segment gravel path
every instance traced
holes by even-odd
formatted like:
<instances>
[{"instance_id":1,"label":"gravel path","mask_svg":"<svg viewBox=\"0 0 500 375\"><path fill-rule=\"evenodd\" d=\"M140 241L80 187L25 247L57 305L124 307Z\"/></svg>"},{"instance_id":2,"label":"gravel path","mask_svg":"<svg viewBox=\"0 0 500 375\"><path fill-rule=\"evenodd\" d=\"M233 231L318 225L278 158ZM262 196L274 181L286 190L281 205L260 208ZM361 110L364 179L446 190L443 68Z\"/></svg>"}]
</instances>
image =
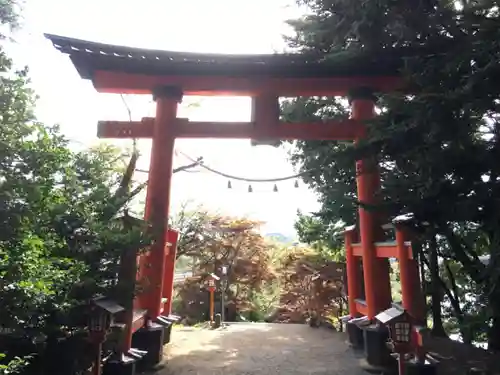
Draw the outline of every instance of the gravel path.
<instances>
[{"instance_id":1,"label":"gravel path","mask_svg":"<svg viewBox=\"0 0 500 375\"><path fill-rule=\"evenodd\" d=\"M172 343L165 348L167 360L163 368L155 374L160 375L214 375L267 374L300 375L304 374L325 375L335 374L344 375L367 375L359 367L359 361L345 342L345 337L339 333L324 329L314 329L306 325L286 324L245 323L231 325L223 330L211 330L196 328L179 328L172 331Z\"/></svg>"}]
</instances>

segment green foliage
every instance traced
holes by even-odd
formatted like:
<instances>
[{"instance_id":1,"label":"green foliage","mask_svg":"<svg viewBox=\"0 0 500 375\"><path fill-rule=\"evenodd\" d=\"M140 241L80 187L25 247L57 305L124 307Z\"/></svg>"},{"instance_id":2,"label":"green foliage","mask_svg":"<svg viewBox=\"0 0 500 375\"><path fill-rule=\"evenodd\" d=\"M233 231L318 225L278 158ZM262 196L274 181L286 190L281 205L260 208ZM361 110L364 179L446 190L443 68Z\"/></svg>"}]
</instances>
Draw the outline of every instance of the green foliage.
<instances>
[{"instance_id":1,"label":"green foliage","mask_svg":"<svg viewBox=\"0 0 500 375\"><path fill-rule=\"evenodd\" d=\"M20 6L21 1L15 0L0 0L0 23L4 29L8 29L8 31L15 29L19 26ZM0 39L4 40L9 35L3 32L0 35ZM3 56L3 50L1 54Z\"/></svg>"},{"instance_id":2,"label":"green foliage","mask_svg":"<svg viewBox=\"0 0 500 375\"><path fill-rule=\"evenodd\" d=\"M258 290L252 290L250 294L250 309L243 313L243 315L248 321L261 322L275 310L279 306L281 294L282 292L279 280L272 280L270 281L264 282Z\"/></svg>"},{"instance_id":3,"label":"green foliage","mask_svg":"<svg viewBox=\"0 0 500 375\"><path fill-rule=\"evenodd\" d=\"M336 218L331 221L334 225L338 222L353 223L355 219L356 194L355 167L348 161L336 158L335 155L349 147L348 143L333 141L297 141L296 146L290 156L292 163L300 168L302 172L308 172L303 175L303 180L317 192L322 208L315 216L320 219L327 218ZM348 114L345 101L338 98L298 98L283 102L282 115L285 120L290 122L328 120L337 120L346 118ZM326 236L333 237L333 231L326 228ZM327 180L329 185L324 185ZM334 232L336 228L332 228Z\"/></svg>"},{"instance_id":4,"label":"green foliage","mask_svg":"<svg viewBox=\"0 0 500 375\"><path fill-rule=\"evenodd\" d=\"M171 226L179 231L178 247L176 255L178 259L182 257L192 257L196 258L199 252L199 247L201 243L206 243L211 237L210 232L207 230L210 226L211 216L204 208L200 206L192 208L188 207L188 203L185 203L181 208L177 215L169 218Z\"/></svg>"},{"instance_id":5,"label":"green foliage","mask_svg":"<svg viewBox=\"0 0 500 375\"><path fill-rule=\"evenodd\" d=\"M341 261L345 260L345 253L343 245L343 235L342 237L343 226L341 221L334 224L324 220L323 221L319 215L303 215L299 210L297 214L298 217L294 225L301 241L310 245L317 253L322 260L326 260Z\"/></svg>"},{"instance_id":6,"label":"green foliage","mask_svg":"<svg viewBox=\"0 0 500 375\"><path fill-rule=\"evenodd\" d=\"M178 299L176 312L193 323L206 318L207 308L207 293L204 288L200 288L201 278L210 273L214 273L220 276L222 266L227 266L227 283L220 284L219 288L225 290L225 299L233 308L232 312L228 312L227 318L236 314L236 310L240 311L253 309L250 294L264 287L265 282L274 278L271 265L273 245L269 244L257 230L261 223L243 218L227 217L210 213L201 207L196 210L189 210L185 208L171 221L180 234L178 244L178 256L189 259L187 263L195 276L187 280L178 289Z\"/></svg>"},{"instance_id":7,"label":"green foliage","mask_svg":"<svg viewBox=\"0 0 500 375\"><path fill-rule=\"evenodd\" d=\"M348 163L341 164L342 160L337 160L333 155L346 149L348 145L342 142L322 141L297 141L295 149L291 153L290 158L293 164L300 167L302 172L308 172L303 175L304 182L314 189L318 194L321 205L320 211L307 216L299 211L295 227L301 241L309 244L332 260L343 260L343 238L339 235L346 223L351 223L355 222L356 188L354 166ZM281 109L283 119L290 122L328 120L337 120L346 118L348 114L344 100L340 98L316 98L296 98L284 102Z\"/></svg>"},{"instance_id":8,"label":"green foliage","mask_svg":"<svg viewBox=\"0 0 500 375\"><path fill-rule=\"evenodd\" d=\"M77 153L70 151L67 141L56 126L49 127L37 122L33 114L35 102L26 70L14 71L10 60L3 53L0 62L0 192L0 325L4 337L24 337L50 344L54 338L66 339L85 328L86 323L80 307L96 296L103 295L118 299L127 296L117 283L117 275L120 256L126 251L135 251L151 242L144 229L127 222L126 206L143 187L134 185L131 180L137 158L135 154L124 172L120 165L121 157L114 148L105 146ZM38 355L35 351L40 349L32 345L19 354L2 337L0 351L5 353L0 360L0 374L10 374L20 370L30 362L29 354ZM0 22L13 26L16 19L15 2L0 2ZM66 362L74 362L67 374L76 372L86 354L74 352ZM44 363L49 364L54 358L45 357ZM34 372L42 374L46 369L36 368ZM126 215L123 220L117 219L121 215Z\"/></svg>"},{"instance_id":9,"label":"green foliage","mask_svg":"<svg viewBox=\"0 0 500 375\"><path fill-rule=\"evenodd\" d=\"M239 319L250 321L290 319L295 322L303 321L309 302L307 295L300 293L310 286L307 276L314 267L318 268L339 255L328 248L316 250L299 246L287 246L262 237L257 230L260 223L246 219L230 218L211 214L199 207L197 211L185 210L172 220L180 232L179 251L193 272L193 276L177 287L178 293L174 299L176 313L182 316L188 325L207 318L207 292L200 285L202 276L212 272L220 275L221 266L225 264L228 268L227 282L221 282L218 287L224 291L227 304L226 320ZM216 305L218 310L219 303L216 292Z\"/></svg>"},{"instance_id":10,"label":"green foliage","mask_svg":"<svg viewBox=\"0 0 500 375\"><path fill-rule=\"evenodd\" d=\"M62 315L77 303L99 294L108 294L110 282L116 278L118 259L125 246L139 247L143 240L141 233L124 232L111 221L131 196L120 191L121 177L111 169L107 154L90 151L73 154L66 148L66 142L58 133L56 128L46 128L27 119L21 128L11 123L7 131L1 133L3 146L0 152L3 161L0 167L3 179L0 185L0 195L3 205L0 217L4 229L0 238L0 270L3 287L0 303L0 320L5 328L24 329L28 326L49 330L63 324L54 314ZM27 115L17 112L17 122Z\"/></svg>"},{"instance_id":11,"label":"green foliage","mask_svg":"<svg viewBox=\"0 0 500 375\"><path fill-rule=\"evenodd\" d=\"M28 361L31 357L27 356L23 358L16 357L12 359L6 364L1 364L5 359L6 355L0 353L0 374L4 374L7 375L20 373L27 366L29 362Z\"/></svg>"}]
</instances>

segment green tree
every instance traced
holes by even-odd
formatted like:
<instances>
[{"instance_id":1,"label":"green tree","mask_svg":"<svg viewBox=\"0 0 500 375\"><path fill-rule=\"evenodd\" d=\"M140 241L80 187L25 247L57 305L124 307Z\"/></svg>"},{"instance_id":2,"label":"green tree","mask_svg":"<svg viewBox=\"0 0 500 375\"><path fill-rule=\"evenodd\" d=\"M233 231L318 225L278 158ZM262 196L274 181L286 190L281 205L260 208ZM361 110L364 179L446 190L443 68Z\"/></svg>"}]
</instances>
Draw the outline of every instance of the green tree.
<instances>
[{"instance_id":1,"label":"green tree","mask_svg":"<svg viewBox=\"0 0 500 375\"><path fill-rule=\"evenodd\" d=\"M300 210L297 212L298 217L294 226L301 242L310 244L324 260L330 260L341 261L345 260L345 253L343 249L343 238L342 234L344 226L343 226L341 221L335 223L331 223L322 219L321 216L315 215L303 215Z\"/></svg>"},{"instance_id":2,"label":"green tree","mask_svg":"<svg viewBox=\"0 0 500 375\"><path fill-rule=\"evenodd\" d=\"M295 27L296 36L289 39L290 45L301 50L323 53L333 64L347 58L371 58L375 61L382 56L408 54L402 74L413 91L411 96L398 93L381 96L379 104L383 110L378 118L370 123L368 140L355 146L343 144L342 149L334 142L315 143L309 142L299 143L292 159L301 164L304 171L315 170L306 175L306 181L319 193L322 204L321 217L325 223L335 223L345 217L329 207L343 204L352 197L337 187L341 182L352 186L354 176L353 167L355 160L371 155L378 157L382 177L384 201L376 208L389 218L404 213L413 213L416 230L425 225L433 230L420 230L425 241L427 232L437 234L446 244L441 253L451 261L459 263L466 274L478 287L475 303L486 305L483 326L489 328L490 349L500 349L500 291L498 263L500 228L498 224L498 157L500 149L497 120L499 89L494 83L499 73L497 61L500 51L498 43L499 23L498 5L496 1L413 1L403 4L389 1L377 1L305 0L299 2L309 7L311 14L290 23ZM490 261L486 266L478 257L484 253L488 254ZM337 181L331 175L339 169L344 173L336 174Z\"/></svg>"},{"instance_id":3,"label":"green tree","mask_svg":"<svg viewBox=\"0 0 500 375\"><path fill-rule=\"evenodd\" d=\"M15 122L1 128L2 143L0 172L2 176L0 187L0 220L3 228L0 238L0 320L3 331L35 337L44 337L48 340L54 337L67 338L86 327L79 307L87 304L89 299L102 295L120 300L131 300L133 289L125 295L117 281L120 256L126 251L136 251L149 243L144 228L126 228L116 217L141 188L129 191L131 166L125 177L116 172L114 161L109 159L109 153L91 151L74 154L67 149L65 140L53 129L34 123L17 110ZM73 353L75 363L79 360L77 353ZM9 355L18 354L6 348ZM4 81L2 88L8 87Z\"/></svg>"},{"instance_id":4,"label":"green tree","mask_svg":"<svg viewBox=\"0 0 500 375\"><path fill-rule=\"evenodd\" d=\"M303 180L318 193L321 205L320 211L316 213L307 215L299 212L295 227L301 241L313 245L316 249L334 253L336 260L343 259L342 248L343 238L339 235L346 224L355 222L356 192L356 184L354 170L354 166L347 162L342 164L343 160L335 160L335 154L344 150L349 146L344 142L320 141L296 141L296 147L291 153L290 158L293 164L301 166L303 173ZM290 122L328 120L338 120L348 116L347 108L342 98L305 98L301 97L286 101L282 105L282 117ZM328 186L323 182L329 181Z\"/></svg>"},{"instance_id":5,"label":"green tree","mask_svg":"<svg viewBox=\"0 0 500 375\"><path fill-rule=\"evenodd\" d=\"M35 97L29 86L27 70L15 71L11 62L0 45L0 182L0 323L2 339L0 350L7 355L0 356L0 373L12 373L25 367L25 360L14 359L17 355L36 354L37 346L31 346L22 352L15 350L5 338L26 337L30 340L41 341L50 346L56 338L70 341L79 332L85 329L86 322L82 316L80 307L96 296L102 295L129 300L134 290L128 290L129 294L124 296L117 279L119 260L125 251L137 251L149 243L149 237L141 227L127 225L126 207L142 187L131 182L137 156L133 155L124 172L120 165L120 157L114 148L105 146L76 153L68 149L68 142L61 134L58 128L45 126L37 121L34 115ZM58 353L66 362L65 373L77 373L85 364L85 352ZM15 25L17 18L15 1L0 2L0 21L4 27ZM38 368L35 373L61 373L61 368Z\"/></svg>"}]
</instances>

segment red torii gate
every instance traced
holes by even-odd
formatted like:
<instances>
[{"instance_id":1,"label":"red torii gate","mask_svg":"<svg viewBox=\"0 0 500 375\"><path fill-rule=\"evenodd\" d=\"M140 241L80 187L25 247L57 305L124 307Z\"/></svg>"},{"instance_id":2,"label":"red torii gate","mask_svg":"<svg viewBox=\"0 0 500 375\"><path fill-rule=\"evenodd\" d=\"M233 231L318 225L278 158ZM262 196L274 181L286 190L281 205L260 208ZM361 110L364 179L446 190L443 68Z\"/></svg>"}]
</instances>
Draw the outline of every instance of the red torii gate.
<instances>
[{"instance_id":1,"label":"red torii gate","mask_svg":"<svg viewBox=\"0 0 500 375\"><path fill-rule=\"evenodd\" d=\"M366 135L364 121L374 117L375 99L373 93L400 89L403 81L397 76L402 60L394 51L373 59L334 61L319 56L298 54L250 55L229 55L185 53L140 49L110 45L46 34L46 36L60 52L68 55L82 78L91 80L97 92L120 94L152 94L156 103L156 114L154 118L144 118L140 121L101 121L98 125L98 136L104 138L152 138L152 145L149 184L147 190L146 217L160 234L147 257L147 262L152 266L148 272L151 288L139 297L136 305L147 310L148 319L155 320L162 314L170 314L175 258L175 248L168 252L167 243L168 231L167 227L174 143L176 138L248 138L259 141L282 139L315 140L339 140L358 141ZM403 231L397 230L397 243L378 243L381 222L372 212L359 208L359 230L346 229L346 243L349 307L352 318L362 314L371 319L391 304L390 282L387 257L399 258L404 307L418 320L423 320L420 298L418 270ZM252 100L252 120L248 122L225 123L221 122L194 122L177 117L177 107L184 95L219 95L250 96ZM331 96L348 94L352 112L349 120L308 123L289 123L280 121L278 98L283 97L312 96ZM375 192L379 189L380 182L374 161L360 160L357 164L357 187L359 200L367 204L374 203ZM362 258L365 297L361 295L361 278L357 271ZM162 303L164 296L167 300L164 309ZM131 349L129 339L125 349Z\"/></svg>"}]
</instances>

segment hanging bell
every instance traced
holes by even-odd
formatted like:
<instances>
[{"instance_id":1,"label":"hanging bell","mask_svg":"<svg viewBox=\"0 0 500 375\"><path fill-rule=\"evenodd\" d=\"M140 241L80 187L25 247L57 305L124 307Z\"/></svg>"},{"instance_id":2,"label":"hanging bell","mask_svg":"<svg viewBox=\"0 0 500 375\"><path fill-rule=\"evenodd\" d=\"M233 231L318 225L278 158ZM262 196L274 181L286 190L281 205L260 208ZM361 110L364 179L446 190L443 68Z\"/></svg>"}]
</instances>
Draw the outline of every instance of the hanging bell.
<instances>
[{"instance_id":1,"label":"hanging bell","mask_svg":"<svg viewBox=\"0 0 500 375\"><path fill-rule=\"evenodd\" d=\"M252 193L253 191L252 187L253 186L249 185L248 190L249 193Z\"/></svg>"},{"instance_id":2,"label":"hanging bell","mask_svg":"<svg viewBox=\"0 0 500 375\"><path fill-rule=\"evenodd\" d=\"M276 184L274 184L273 192L278 192L278 188Z\"/></svg>"},{"instance_id":3,"label":"hanging bell","mask_svg":"<svg viewBox=\"0 0 500 375\"><path fill-rule=\"evenodd\" d=\"M227 187L228 189L232 189L232 185L231 181L228 181Z\"/></svg>"},{"instance_id":4,"label":"hanging bell","mask_svg":"<svg viewBox=\"0 0 500 375\"><path fill-rule=\"evenodd\" d=\"M299 184L298 180L295 180L294 186L295 188L299 188Z\"/></svg>"}]
</instances>

